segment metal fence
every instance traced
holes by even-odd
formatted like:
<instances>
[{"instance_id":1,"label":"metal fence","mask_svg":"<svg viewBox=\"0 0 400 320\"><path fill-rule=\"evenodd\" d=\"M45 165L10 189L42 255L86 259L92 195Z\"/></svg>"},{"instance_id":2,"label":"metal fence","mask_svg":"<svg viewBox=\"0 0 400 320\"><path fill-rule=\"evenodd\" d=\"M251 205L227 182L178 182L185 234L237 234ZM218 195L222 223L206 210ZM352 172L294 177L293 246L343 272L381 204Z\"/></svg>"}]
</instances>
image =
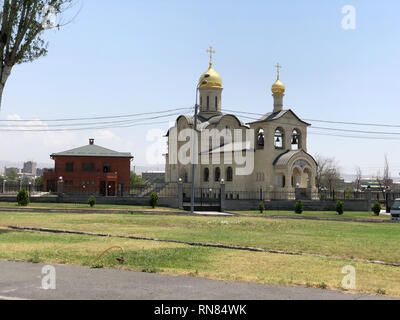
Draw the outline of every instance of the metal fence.
<instances>
[{"instance_id":1,"label":"metal fence","mask_svg":"<svg viewBox=\"0 0 400 320\"><path fill-rule=\"evenodd\" d=\"M0 194L7 195L14 195L18 194L19 191L23 189L27 191L31 195L40 195L44 194L43 185L44 184L36 184L32 182L10 181L3 181L1 182L0 183Z\"/></svg>"},{"instance_id":2,"label":"metal fence","mask_svg":"<svg viewBox=\"0 0 400 320\"><path fill-rule=\"evenodd\" d=\"M178 185L175 183L147 183L149 184L137 185L132 185L130 189L129 196L143 198L148 198L153 192L157 193L159 197L177 197L178 195Z\"/></svg>"}]
</instances>

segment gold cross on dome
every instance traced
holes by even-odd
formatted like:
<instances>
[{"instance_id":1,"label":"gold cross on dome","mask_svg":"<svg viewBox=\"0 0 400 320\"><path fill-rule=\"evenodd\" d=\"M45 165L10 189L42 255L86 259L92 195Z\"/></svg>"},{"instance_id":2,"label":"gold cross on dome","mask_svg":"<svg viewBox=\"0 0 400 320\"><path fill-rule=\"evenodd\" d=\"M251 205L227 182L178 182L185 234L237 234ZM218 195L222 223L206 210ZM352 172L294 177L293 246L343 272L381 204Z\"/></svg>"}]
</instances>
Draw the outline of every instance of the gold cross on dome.
<instances>
[{"instance_id":1,"label":"gold cross on dome","mask_svg":"<svg viewBox=\"0 0 400 320\"><path fill-rule=\"evenodd\" d=\"M206 52L210 54L210 66L212 66L212 62L213 54L217 53L216 52L215 49L214 51L212 46L210 46L209 49L206 50Z\"/></svg>"},{"instance_id":2,"label":"gold cross on dome","mask_svg":"<svg viewBox=\"0 0 400 320\"><path fill-rule=\"evenodd\" d=\"M276 66L277 70L277 78L279 81L280 74L280 70L282 67L279 63L279 61Z\"/></svg>"}]
</instances>

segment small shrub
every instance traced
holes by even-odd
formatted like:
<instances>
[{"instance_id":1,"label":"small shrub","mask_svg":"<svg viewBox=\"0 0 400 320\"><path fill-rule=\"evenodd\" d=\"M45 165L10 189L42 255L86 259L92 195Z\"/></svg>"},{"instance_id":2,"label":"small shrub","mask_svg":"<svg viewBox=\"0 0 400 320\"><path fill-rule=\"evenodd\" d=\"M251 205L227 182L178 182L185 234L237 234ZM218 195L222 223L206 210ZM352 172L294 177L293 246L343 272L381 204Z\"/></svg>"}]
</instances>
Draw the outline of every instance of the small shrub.
<instances>
[{"instance_id":1,"label":"small shrub","mask_svg":"<svg viewBox=\"0 0 400 320\"><path fill-rule=\"evenodd\" d=\"M337 201L336 207L336 211L339 215L343 215L344 211L344 203L341 201Z\"/></svg>"},{"instance_id":2,"label":"small shrub","mask_svg":"<svg viewBox=\"0 0 400 320\"><path fill-rule=\"evenodd\" d=\"M155 208L158 202L158 197L157 193L153 192L152 192L151 196L150 194L149 202L153 209L154 208Z\"/></svg>"},{"instance_id":3,"label":"small shrub","mask_svg":"<svg viewBox=\"0 0 400 320\"><path fill-rule=\"evenodd\" d=\"M386 295L386 290L379 288L376 290L376 293L379 295Z\"/></svg>"},{"instance_id":4,"label":"small shrub","mask_svg":"<svg viewBox=\"0 0 400 320\"><path fill-rule=\"evenodd\" d=\"M18 193L17 198L17 202L19 206L27 206L30 202L29 196L27 191L24 189L23 189Z\"/></svg>"},{"instance_id":5,"label":"small shrub","mask_svg":"<svg viewBox=\"0 0 400 320\"><path fill-rule=\"evenodd\" d=\"M318 283L317 286L318 288L323 289L327 289L327 284L324 282L320 282L322 283Z\"/></svg>"},{"instance_id":6,"label":"small shrub","mask_svg":"<svg viewBox=\"0 0 400 320\"><path fill-rule=\"evenodd\" d=\"M40 263L41 261L40 256L38 251L34 251L30 253L29 252L29 256L27 260L27 261L31 263Z\"/></svg>"},{"instance_id":7,"label":"small shrub","mask_svg":"<svg viewBox=\"0 0 400 320\"><path fill-rule=\"evenodd\" d=\"M92 195L88 198L87 203L91 206L89 207L94 207L96 203L96 198Z\"/></svg>"},{"instance_id":8,"label":"small shrub","mask_svg":"<svg viewBox=\"0 0 400 320\"><path fill-rule=\"evenodd\" d=\"M380 212L382 208L379 202L377 201L376 200L373 206L372 205L372 210L376 216L379 216Z\"/></svg>"},{"instance_id":9,"label":"small shrub","mask_svg":"<svg viewBox=\"0 0 400 320\"><path fill-rule=\"evenodd\" d=\"M295 209L295 213L300 214L304 211L303 210L304 207L301 200L299 200L296 202Z\"/></svg>"},{"instance_id":10,"label":"small shrub","mask_svg":"<svg viewBox=\"0 0 400 320\"><path fill-rule=\"evenodd\" d=\"M258 207L261 214L262 214L265 209L264 203L262 202L260 202Z\"/></svg>"}]
</instances>

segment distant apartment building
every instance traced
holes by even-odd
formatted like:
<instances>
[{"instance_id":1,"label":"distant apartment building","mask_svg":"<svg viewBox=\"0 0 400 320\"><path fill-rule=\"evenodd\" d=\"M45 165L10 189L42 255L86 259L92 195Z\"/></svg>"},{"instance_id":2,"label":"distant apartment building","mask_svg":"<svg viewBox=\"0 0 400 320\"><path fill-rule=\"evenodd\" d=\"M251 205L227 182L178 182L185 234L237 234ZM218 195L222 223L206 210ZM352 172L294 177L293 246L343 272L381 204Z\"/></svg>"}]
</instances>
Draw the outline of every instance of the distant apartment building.
<instances>
[{"instance_id":1,"label":"distant apartment building","mask_svg":"<svg viewBox=\"0 0 400 320\"><path fill-rule=\"evenodd\" d=\"M26 175L36 176L37 164L36 162L28 161L29 162L24 162L23 166L22 173Z\"/></svg>"}]
</instances>

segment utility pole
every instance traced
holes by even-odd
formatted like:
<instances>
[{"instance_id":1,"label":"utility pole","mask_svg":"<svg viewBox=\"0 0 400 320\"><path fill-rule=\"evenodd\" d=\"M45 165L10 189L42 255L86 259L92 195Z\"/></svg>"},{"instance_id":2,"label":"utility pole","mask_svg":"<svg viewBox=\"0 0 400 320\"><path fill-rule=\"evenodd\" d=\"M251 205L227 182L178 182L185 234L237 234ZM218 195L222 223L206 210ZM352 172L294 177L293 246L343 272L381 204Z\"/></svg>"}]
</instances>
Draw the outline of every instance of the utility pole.
<instances>
[{"instance_id":1,"label":"utility pole","mask_svg":"<svg viewBox=\"0 0 400 320\"><path fill-rule=\"evenodd\" d=\"M209 82L205 79L204 79L197 85L196 90L195 110L194 114L193 135L192 157L192 176L191 197L191 211L192 215L194 213L195 201L195 168L197 156L197 143L198 145L197 130L198 107L198 95L200 86L208 83ZM204 78L208 78L210 74L206 74L205 73Z\"/></svg>"},{"instance_id":2,"label":"utility pole","mask_svg":"<svg viewBox=\"0 0 400 320\"><path fill-rule=\"evenodd\" d=\"M195 199L195 169L196 155L197 149L196 147L198 142L197 139L197 119L198 107L197 102L197 98L196 96L196 101L194 119L194 129L193 140L193 144L192 153L193 151L192 158L192 178L191 199L191 211L192 215L194 213Z\"/></svg>"}]
</instances>

